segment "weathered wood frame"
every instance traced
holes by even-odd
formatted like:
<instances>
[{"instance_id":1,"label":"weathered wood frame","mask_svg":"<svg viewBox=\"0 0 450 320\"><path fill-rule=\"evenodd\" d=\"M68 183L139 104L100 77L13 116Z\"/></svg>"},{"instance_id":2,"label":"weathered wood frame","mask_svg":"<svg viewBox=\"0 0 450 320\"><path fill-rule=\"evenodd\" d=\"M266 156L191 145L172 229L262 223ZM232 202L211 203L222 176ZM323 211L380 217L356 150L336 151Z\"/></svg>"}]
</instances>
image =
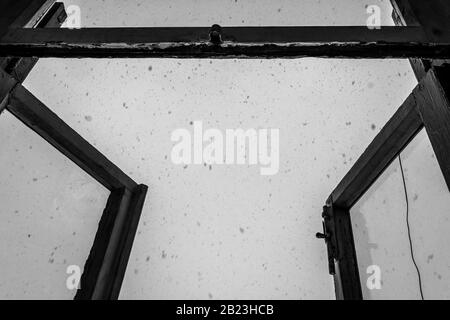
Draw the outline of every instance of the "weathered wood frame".
<instances>
[{"instance_id":1,"label":"weathered wood frame","mask_svg":"<svg viewBox=\"0 0 450 320\"><path fill-rule=\"evenodd\" d=\"M80 282L80 288L77 292L75 298L79 300L102 299L118 299L127 264L147 191L147 186L139 185L110 161L99 151L91 145L55 114L21 85L37 61L37 57L14 57L8 56L0 59L0 112L6 109L18 119L52 145L95 179L111 192L100 221L93 245L83 271ZM15 9L8 12L3 10L2 20L13 25L22 25L28 28L53 28L58 27L63 23L67 16L63 5L54 1L42 0L24 1L16 0L0 4L0 9L5 10L9 8ZM5 12L11 15L5 18Z\"/></svg>"},{"instance_id":2,"label":"weathered wood frame","mask_svg":"<svg viewBox=\"0 0 450 320\"><path fill-rule=\"evenodd\" d=\"M416 135L422 128L426 129L447 185L450 190L450 110L450 65L448 60L439 59L427 60L411 57L410 61L419 83L412 93L375 138L334 190L326 202L323 215L324 225L324 233L317 236L325 239L328 248L330 272L334 277L336 294L337 299L349 300L363 298L351 222L350 211L352 207ZM409 25L422 28L427 35L429 39L442 39L450 35L450 3L443 0L434 0L426 3L419 0L391 0L394 9L393 16L395 23L402 26Z\"/></svg>"},{"instance_id":3,"label":"weathered wood frame","mask_svg":"<svg viewBox=\"0 0 450 320\"><path fill-rule=\"evenodd\" d=\"M83 58L150 57L179 58L292 58L307 57L358 58L410 58L420 84L400 108L329 197L323 212L325 231L323 235L328 245L330 268L335 280L337 299L361 299L362 295L349 210L421 128L426 127L447 183L450 179L450 159L447 155L450 146L449 123L448 67L438 67L450 59L449 5L443 0L433 0L424 5L422 0L392 0L398 27L383 27L379 30L370 30L366 27L221 27L216 25L203 28L91 28L76 30L63 30L54 25L49 28L24 29L37 23L53 1L4 0L4 8L11 9L11 14L0 25L0 55L9 57L0 60L1 71L0 88L0 110L6 108L109 189L111 193L96 236L82 279L82 288L77 294L76 299L114 299L118 296L146 191L146 186L139 186L110 162L26 90L21 84L38 57ZM21 9L22 15L14 16L14 11L19 12L16 2L27 5ZM425 16L417 17L419 7L425 12Z\"/></svg>"},{"instance_id":4,"label":"weathered wood frame","mask_svg":"<svg viewBox=\"0 0 450 320\"><path fill-rule=\"evenodd\" d=\"M350 210L416 135L421 129L425 128L427 132L446 182L450 191L450 159L449 155L450 145L450 93L448 85L450 81L450 66L437 66L432 68L375 138L334 190L326 202L324 219L327 223L324 233L331 252L329 256L331 264L335 264L329 269L335 278L336 292L337 299L362 299L362 293L351 223Z\"/></svg>"},{"instance_id":5,"label":"weathered wood frame","mask_svg":"<svg viewBox=\"0 0 450 320\"><path fill-rule=\"evenodd\" d=\"M450 58L450 38L442 38L431 41L421 27L387 27L371 30L365 26L335 27L219 27L216 41L212 36L215 27L159 28L105 28L63 29L11 29L0 39L0 55L75 58L138 58L147 57L178 58L284 58L315 57L352 58L405 58L409 57L432 58Z\"/></svg>"}]
</instances>

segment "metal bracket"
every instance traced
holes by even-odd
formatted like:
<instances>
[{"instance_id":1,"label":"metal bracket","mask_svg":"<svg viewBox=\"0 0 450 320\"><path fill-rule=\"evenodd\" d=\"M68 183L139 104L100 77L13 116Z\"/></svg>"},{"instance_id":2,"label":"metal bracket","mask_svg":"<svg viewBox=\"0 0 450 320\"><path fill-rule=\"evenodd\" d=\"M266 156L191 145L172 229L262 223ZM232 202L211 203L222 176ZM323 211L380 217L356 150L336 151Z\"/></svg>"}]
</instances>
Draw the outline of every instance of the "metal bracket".
<instances>
[{"instance_id":1,"label":"metal bracket","mask_svg":"<svg viewBox=\"0 0 450 320\"><path fill-rule=\"evenodd\" d=\"M333 206L329 203L323 207L322 217L323 233L316 233L316 238L320 239L324 239L327 246L328 261L329 267L329 271L330 275L336 275L335 264L335 260L338 260L338 249L336 233L336 227L335 218L333 212Z\"/></svg>"},{"instance_id":2,"label":"metal bracket","mask_svg":"<svg viewBox=\"0 0 450 320\"><path fill-rule=\"evenodd\" d=\"M210 37L210 42L215 45L220 45L222 42L222 35L221 37L222 32L222 28L220 25L216 24L214 24L211 28L209 35Z\"/></svg>"}]
</instances>

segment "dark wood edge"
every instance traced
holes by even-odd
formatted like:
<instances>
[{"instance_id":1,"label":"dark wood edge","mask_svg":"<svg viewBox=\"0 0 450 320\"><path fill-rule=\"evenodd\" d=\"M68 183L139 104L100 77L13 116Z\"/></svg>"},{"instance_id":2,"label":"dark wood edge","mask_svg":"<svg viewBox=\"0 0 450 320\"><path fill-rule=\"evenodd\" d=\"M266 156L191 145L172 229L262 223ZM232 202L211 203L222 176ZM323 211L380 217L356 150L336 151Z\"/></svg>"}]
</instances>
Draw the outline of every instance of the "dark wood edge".
<instances>
[{"instance_id":1,"label":"dark wood edge","mask_svg":"<svg viewBox=\"0 0 450 320\"><path fill-rule=\"evenodd\" d=\"M23 28L33 26L42 16L47 10L49 5L55 3L55 0L47 1L49 0L3 0L0 4L0 38L10 27L17 28ZM6 69L5 63L7 63L8 57L0 57L0 68ZM15 2L14 5L10 2Z\"/></svg>"},{"instance_id":2,"label":"dark wood edge","mask_svg":"<svg viewBox=\"0 0 450 320\"><path fill-rule=\"evenodd\" d=\"M56 0L34 0L29 2L30 4L14 22L10 26L10 28L15 28L19 27L24 28L34 28L39 22L47 13L50 8L56 3Z\"/></svg>"},{"instance_id":3,"label":"dark wood edge","mask_svg":"<svg viewBox=\"0 0 450 320\"><path fill-rule=\"evenodd\" d=\"M334 235L337 245L337 257L335 257L335 272L333 276L334 279L336 300L363 300L361 284L353 235L350 212L348 208L341 208L335 205L330 197L328 204L332 209L332 214L335 226Z\"/></svg>"},{"instance_id":4,"label":"dark wood edge","mask_svg":"<svg viewBox=\"0 0 450 320\"><path fill-rule=\"evenodd\" d=\"M420 24L412 9L410 5L409 0L390 0L393 7L393 11L392 16L394 21L397 26L420 26ZM416 77L419 82L426 75L427 71L431 68L432 62L431 60L427 60L415 58L410 58L409 60Z\"/></svg>"},{"instance_id":5,"label":"dark wood edge","mask_svg":"<svg viewBox=\"0 0 450 320\"><path fill-rule=\"evenodd\" d=\"M410 26L400 27L386 26L379 29L370 29L365 26L292 26L246 27L221 27L219 32L222 43L229 42L247 44L254 44L277 43L284 44L316 42L321 43L337 42L341 43L360 42L411 43L428 43L427 38L421 27ZM110 27L106 28L98 27L97 28L63 29L43 29L11 28L0 40L0 44L24 44L35 45L58 42L66 44L92 45L113 44L123 43L124 46L133 46L137 44L160 44L210 42L211 27ZM446 42L433 43L441 44Z\"/></svg>"},{"instance_id":6,"label":"dark wood edge","mask_svg":"<svg viewBox=\"0 0 450 320\"><path fill-rule=\"evenodd\" d=\"M138 227L143 207L148 189L147 185L138 185L133 192L127 214L126 223L122 232L119 248L114 263L116 271L111 282L108 283L109 290L108 294L105 298L116 300L119 296L122 284L131 252L133 244Z\"/></svg>"},{"instance_id":7,"label":"dark wood edge","mask_svg":"<svg viewBox=\"0 0 450 320\"><path fill-rule=\"evenodd\" d=\"M370 187L384 171L395 158L423 127L423 121L417 110L417 97L422 96L424 90L418 85L411 94L374 139L368 147L341 181L332 193L333 204L343 208L351 208L358 200Z\"/></svg>"},{"instance_id":8,"label":"dark wood edge","mask_svg":"<svg viewBox=\"0 0 450 320\"><path fill-rule=\"evenodd\" d=\"M428 73L421 84L423 94L418 97L418 109L437 159L444 178L450 191L450 64L438 67L434 67Z\"/></svg>"},{"instance_id":9,"label":"dark wood edge","mask_svg":"<svg viewBox=\"0 0 450 320\"><path fill-rule=\"evenodd\" d=\"M337 27L225 27L221 29L220 43L215 44L211 43L210 28L206 27L170 28L103 28L65 29L12 29L0 40L0 55L72 58L131 58L154 57L181 58L296 58L300 57L371 58L405 58L409 57L450 58L450 40L430 43L421 27L383 27L379 30L371 30L364 26Z\"/></svg>"},{"instance_id":10,"label":"dark wood edge","mask_svg":"<svg viewBox=\"0 0 450 320\"><path fill-rule=\"evenodd\" d=\"M8 30L8 28L18 28L33 27L36 23L46 12L50 6L54 4L56 0L2 0L0 3L0 39Z\"/></svg>"},{"instance_id":11,"label":"dark wood edge","mask_svg":"<svg viewBox=\"0 0 450 320\"><path fill-rule=\"evenodd\" d=\"M110 161L100 152L90 144L20 84L18 82L10 92L8 97L7 110L57 149L108 189L111 190L124 187L133 190L137 185L133 180ZM3 78L11 80L13 78L0 69L0 74Z\"/></svg>"},{"instance_id":12,"label":"dark wood edge","mask_svg":"<svg viewBox=\"0 0 450 320\"><path fill-rule=\"evenodd\" d=\"M431 5L426 4L422 1L412 0L390 0L393 7L393 20L397 26L408 26L423 27L418 17L415 12L416 9L421 11L422 5L425 8ZM417 79L420 81L424 78L432 66L439 66L450 61L439 58L431 60L429 59L410 58L410 62ZM432 39L434 37L433 32L435 26L432 26L432 21L425 19L424 23L427 30L423 32L428 33L428 37ZM445 18L433 16L439 20L435 23L440 23L446 20ZM436 0L432 6L440 6L443 4L438 4ZM443 11L442 14L446 14Z\"/></svg>"},{"instance_id":13,"label":"dark wood edge","mask_svg":"<svg viewBox=\"0 0 450 320\"><path fill-rule=\"evenodd\" d=\"M0 58L0 67L6 71L4 72L11 74L15 79L21 83L25 80L39 59L35 57L7 57L5 58ZM37 24L35 28L59 28L65 20L67 16L63 3L55 3L41 19Z\"/></svg>"},{"instance_id":14,"label":"dark wood edge","mask_svg":"<svg viewBox=\"0 0 450 320\"><path fill-rule=\"evenodd\" d=\"M111 236L114 223L118 213L119 208L125 193L125 188L120 188L112 191L108 199L107 203L100 220L94 242L87 260L84 267L83 273L80 280L80 289L76 292L75 300L91 300L97 284L97 280L105 257L105 253Z\"/></svg>"},{"instance_id":15,"label":"dark wood edge","mask_svg":"<svg viewBox=\"0 0 450 320\"><path fill-rule=\"evenodd\" d=\"M361 284L358 273L358 268L351 223L350 209L370 187L397 156L409 143L422 128L426 129L448 188L450 191L450 71L450 65L433 66L413 92L376 137L334 191L327 202L328 206L332 205L335 225L332 236L338 248L335 263L335 272L334 276L336 295L337 299L362 299Z\"/></svg>"},{"instance_id":16,"label":"dark wood edge","mask_svg":"<svg viewBox=\"0 0 450 320\"><path fill-rule=\"evenodd\" d=\"M138 226L148 187L144 185L139 185L132 191L123 189L112 192L98 229L97 235L82 277L83 281L80 289L75 296L75 300L114 300L118 299L135 236Z\"/></svg>"},{"instance_id":17,"label":"dark wood edge","mask_svg":"<svg viewBox=\"0 0 450 320\"><path fill-rule=\"evenodd\" d=\"M396 25L401 26L411 26L420 27L420 24L408 0L390 0L391 4L393 8L393 18Z\"/></svg>"},{"instance_id":18,"label":"dark wood edge","mask_svg":"<svg viewBox=\"0 0 450 320\"><path fill-rule=\"evenodd\" d=\"M119 173L117 179L110 177L104 180L100 178L105 186L112 190L99 223L94 242L84 268L80 281L80 287L75 296L75 300L106 299L114 299L118 297L126 268L146 193L147 187L137 185L129 178L125 178ZM34 57L8 57L0 59L0 63L7 71L0 70L0 112L7 106L16 117L34 130L96 179L104 175L101 169L102 165L95 167L85 158L66 140L75 138L74 143L82 148L88 155L97 157L95 161L106 159L97 152L92 152L92 147L61 120L20 85L25 79L38 60ZM55 3L37 23L36 28L48 28L59 27L67 17L63 3ZM109 275L107 281L101 276L105 274ZM111 244L116 242L120 244L116 248ZM126 188L134 188L132 193Z\"/></svg>"}]
</instances>

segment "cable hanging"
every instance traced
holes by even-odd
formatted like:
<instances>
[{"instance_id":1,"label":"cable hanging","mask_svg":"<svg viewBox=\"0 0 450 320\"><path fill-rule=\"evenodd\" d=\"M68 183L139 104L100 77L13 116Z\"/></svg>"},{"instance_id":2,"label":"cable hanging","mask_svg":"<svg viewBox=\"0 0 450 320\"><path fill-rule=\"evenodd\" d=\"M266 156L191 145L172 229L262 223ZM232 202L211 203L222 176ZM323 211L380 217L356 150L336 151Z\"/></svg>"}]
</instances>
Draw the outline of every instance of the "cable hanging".
<instances>
[{"instance_id":1,"label":"cable hanging","mask_svg":"<svg viewBox=\"0 0 450 320\"><path fill-rule=\"evenodd\" d=\"M402 162L401 157L399 153L398 159L399 161L403 184L406 203L406 221L408 237L410 248L411 259L412 259L414 265L417 272L419 285L420 295L422 300L424 300L423 290L422 285L421 274L415 259L412 240L411 235L411 233L409 221L409 202L408 195L405 178Z\"/></svg>"}]
</instances>

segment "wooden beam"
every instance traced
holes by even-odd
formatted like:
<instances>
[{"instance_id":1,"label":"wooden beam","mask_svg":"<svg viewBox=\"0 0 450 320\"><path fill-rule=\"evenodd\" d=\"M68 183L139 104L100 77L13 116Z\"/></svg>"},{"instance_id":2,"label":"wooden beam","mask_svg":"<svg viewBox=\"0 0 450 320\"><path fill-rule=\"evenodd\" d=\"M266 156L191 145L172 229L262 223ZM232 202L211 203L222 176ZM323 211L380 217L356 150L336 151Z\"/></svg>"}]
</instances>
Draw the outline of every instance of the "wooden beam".
<instances>
[{"instance_id":1,"label":"wooden beam","mask_svg":"<svg viewBox=\"0 0 450 320\"><path fill-rule=\"evenodd\" d=\"M423 126L422 120L417 110L417 98L423 96L424 89L418 85L411 94L374 139L368 147L341 181L331 195L334 204L343 208L351 208L358 200L370 187L401 151L420 130Z\"/></svg>"},{"instance_id":2,"label":"wooden beam","mask_svg":"<svg viewBox=\"0 0 450 320\"><path fill-rule=\"evenodd\" d=\"M8 57L0 59L0 66L7 69L8 73L0 68L0 112L5 108L40 135L106 187L112 190L98 228L94 242L81 279L81 288L77 293L75 299L79 300L94 299L117 299L119 294L134 239L147 190L146 186L137 184L90 145L60 119L20 85L37 62L37 58ZM39 16L42 11L34 16L36 20L27 24L28 27L45 28L59 27L67 17L63 3L58 3L44 12L46 16ZM29 7L14 23L20 25L26 21L25 17L33 11ZM52 1L46 1L47 5Z\"/></svg>"},{"instance_id":3,"label":"wooden beam","mask_svg":"<svg viewBox=\"0 0 450 320\"><path fill-rule=\"evenodd\" d=\"M119 298L120 291L125 274L138 226L148 189L147 185L138 185L133 191L125 218L121 227L121 232L118 238L118 243L111 260L112 268L110 268L107 274L110 278L106 277L104 282L107 286L103 292L99 291L98 295L93 297L104 299L115 300Z\"/></svg>"},{"instance_id":4,"label":"wooden beam","mask_svg":"<svg viewBox=\"0 0 450 320\"><path fill-rule=\"evenodd\" d=\"M56 2L56 0L41 0L35 1L33 0L28 6L22 13L8 28L35 28L37 24L38 24L48 11Z\"/></svg>"},{"instance_id":5,"label":"wooden beam","mask_svg":"<svg viewBox=\"0 0 450 320\"><path fill-rule=\"evenodd\" d=\"M419 105L419 111L425 123L426 128L446 181L450 187L449 165L446 160L449 136L445 121L448 121L448 114L450 91L448 90L449 76L450 70L446 67L440 67L450 63L450 60L423 60L413 59L411 63L418 80L426 79L423 85L426 89L429 95L427 99L431 99L434 103L428 103L424 102ZM421 26L429 39L438 39L450 34L450 2L439 0L428 1L412 0L391 0L394 8L394 16L397 24L407 25Z\"/></svg>"},{"instance_id":6,"label":"wooden beam","mask_svg":"<svg viewBox=\"0 0 450 320\"><path fill-rule=\"evenodd\" d=\"M37 23L54 3L57 1L55 0L38 0L34 1L30 0L2 0L0 3L0 39L8 30L8 28L23 28L34 27ZM5 69L6 65L9 61L9 58L0 56L0 68Z\"/></svg>"},{"instance_id":7,"label":"wooden beam","mask_svg":"<svg viewBox=\"0 0 450 320\"><path fill-rule=\"evenodd\" d=\"M353 235L350 212L349 209L337 207L331 198L330 199L328 204L331 208L335 226L334 233L334 237L336 238L337 250L337 256L335 260L335 274L333 275L334 279L336 299L339 300L362 300L363 298L356 253Z\"/></svg>"},{"instance_id":8,"label":"wooden beam","mask_svg":"<svg viewBox=\"0 0 450 320\"><path fill-rule=\"evenodd\" d=\"M364 26L338 26L334 27L320 26L297 27L221 27L221 38L224 43L228 42L254 44L276 43L280 44L303 43L324 43L337 42L341 43L366 42L407 43L414 42L426 42L427 38L422 29L417 27L384 27L380 29L371 30ZM18 28L9 30L0 42L13 44L24 43L32 44L62 42L69 44L90 44L94 46L121 44L127 45L154 44L159 44L209 42L211 27L124 27L120 28L97 28L65 29L33 30Z\"/></svg>"},{"instance_id":9,"label":"wooden beam","mask_svg":"<svg viewBox=\"0 0 450 320\"><path fill-rule=\"evenodd\" d=\"M393 8L393 18L397 26L412 26L419 27L421 26L410 4L409 0L390 0Z\"/></svg>"},{"instance_id":10,"label":"wooden beam","mask_svg":"<svg viewBox=\"0 0 450 320\"><path fill-rule=\"evenodd\" d=\"M450 65L445 65L438 67L433 67L422 80L407 99L372 142L332 193L327 203L332 209L331 218L333 223L328 223L330 230L325 231L336 250L330 250L336 262L334 276L337 299L352 299L359 297L360 280L357 276L355 268L357 264L349 210L370 187L397 156L408 144L422 128L426 130L447 185L450 192ZM326 214L324 219L330 219Z\"/></svg>"},{"instance_id":11,"label":"wooden beam","mask_svg":"<svg viewBox=\"0 0 450 320\"><path fill-rule=\"evenodd\" d=\"M5 81L10 84L15 82L9 94L6 107L11 113L46 140L108 189L112 190L118 188L125 187L132 190L136 187L136 183L95 148L91 145L27 90L11 76L0 70L1 84Z\"/></svg>"},{"instance_id":12,"label":"wooden beam","mask_svg":"<svg viewBox=\"0 0 450 320\"><path fill-rule=\"evenodd\" d=\"M0 115L7 106L9 102L10 92L14 89L17 84L17 81L4 72L0 72Z\"/></svg>"},{"instance_id":13,"label":"wooden beam","mask_svg":"<svg viewBox=\"0 0 450 320\"><path fill-rule=\"evenodd\" d=\"M43 17L36 23L34 27L35 29L44 28L60 28L67 18L67 12L66 14L64 3L60 2L56 2L51 8L50 7Z\"/></svg>"},{"instance_id":14,"label":"wooden beam","mask_svg":"<svg viewBox=\"0 0 450 320\"><path fill-rule=\"evenodd\" d=\"M446 40L450 34L450 4L448 0L430 0L426 1L420 0L409 0L409 2L411 9L425 33L430 41L446 41Z\"/></svg>"},{"instance_id":15,"label":"wooden beam","mask_svg":"<svg viewBox=\"0 0 450 320\"><path fill-rule=\"evenodd\" d=\"M440 40L434 33L448 36L450 31L449 18L450 3L446 1L435 0L431 1L403 0L391 0L393 8L393 19L397 26L418 26L424 29L424 31L428 39L433 40ZM438 66L450 62L450 60L440 59L428 60L413 58L409 59L418 82L425 77L428 71L433 66Z\"/></svg>"},{"instance_id":16,"label":"wooden beam","mask_svg":"<svg viewBox=\"0 0 450 320\"><path fill-rule=\"evenodd\" d=\"M422 95L417 97L418 101L418 109L434 151L442 172L444 178L450 191L450 65L446 65L441 67L434 67L428 74L420 85L427 94Z\"/></svg>"},{"instance_id":17,"label":"wooden beam","mask_svg":"<svg viewBox=\"0 0 450 320\"><path fill-rule=\"evenodd\" d=\"M392 16L394 21L397 26L421 26L411 7L408 0L391 0L393 8L393 12ZM419 82L425 75L431 67L432 63L431 60L427 60L415 58L410 58L409 60L416 77Z\"/></svg>"},{"instance_id":18,"label":"wooden beam","mask_svg":"<svg viewBox=\"0 0 450 320\"><path fill-rule=\"evenodd\" d=\"M139 185L133 190L129 190L124 188L112 191L110 198L99 225L99 228L90 255L86 263L83 275L81 281L81 286L76 295L75 300L114 300L118 299L123 280L134 240L148 187L144 185Z\"/></svg>"},{"instance_id":19,"label":"wooden beam","mask_svg":"<svg viewBox=\"0 0 450 320\"><path fill-rule=\"evenodd\" d=\"M311 56L315 57L390 58L420 57L435 58L450 57L450 37L445 37L438 42L431 42L420 27L384 27L379 30L370 30L366 27L353 27L226 27L221 29L221 44L212 44L210 37L211 28L198 27L182 28L91 28L71 30L67 29L12 29L0 40L0 55L17 56L82 58L147 57L197 58L276 58L281 57L290 58Z\"/></svg>"},{"instance_id":20,"label":"wooden beam","mask_svg":"<svg viewBox=\"0 0 450 320\"><path fill-rule=\"evenodd\" d=\"M22 83L26 78L29 74L37 62L39 58L31 57L24 58L18 57L8 57L6 58L0 58L0 68L5 70L5 71L13 76L18 82ZM41 19L35 27L38 28L59 28L65 20L67 16L63 3L55 3L47 12Z\"/></svg>"},{"instance_id":21,"label":"wooden beam","mask_svg":"<svg viewBox=\"0 0 450 320\"><path fill-rule=\"evenodd\" d=\"M12 28L33 27L45 13L56 1L54 0L2 0L0 3L0 38L5 32L6 34L8 28Z\"/></svg>"},{"instance_id":22,"label":"wooden beam","mask_svg":"<svg viewBox=\"0 0 450 320\"><path fill-rule=\"evenodd\" d=\"M91 300L98 284L98 278L105 259L105 255L112 233L115 221L124 198L126 189L124 188L120 188L112 191L108 199L106 207L103 212L89 256L85 264L82 276L80 282L80 289L76 292L75 300Z\"/></svg>"}]
</instances>

